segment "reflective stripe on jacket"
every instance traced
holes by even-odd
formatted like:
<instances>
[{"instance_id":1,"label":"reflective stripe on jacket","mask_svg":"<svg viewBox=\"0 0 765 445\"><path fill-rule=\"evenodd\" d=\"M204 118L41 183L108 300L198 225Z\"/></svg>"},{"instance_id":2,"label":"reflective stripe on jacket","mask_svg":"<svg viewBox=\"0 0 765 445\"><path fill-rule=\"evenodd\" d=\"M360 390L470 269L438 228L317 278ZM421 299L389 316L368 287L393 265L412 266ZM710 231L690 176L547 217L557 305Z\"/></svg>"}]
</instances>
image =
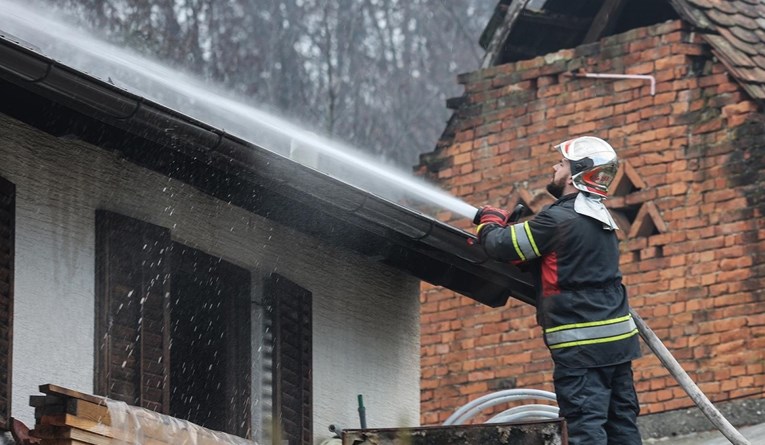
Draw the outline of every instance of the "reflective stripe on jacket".
<instances>
[{"instance_id":1,"label":"reflective stripe on jacket","mask_svg":"<svg viewBox=\"0 0 765 445\"><path fill-rule=\"evenodd\" d=\"M541 254L535 242L528 222L523 222L525 223L515 224L509 228L514 247L518 256L521 261L526 261L538 258Z\"/></svg>"},{"instance_id":2,"label":"reflective stripe on jacket","mask_svg":"<svg viewBox=\"0 0 765 445\"><path fill-rule=\"evenodd\" d=\"M632 318L631 313L625 316L608 320L569 324L547 329L544 330L545 338L547 344L550 349L556 349L568 347L616 341L624 339L634 335L638 332L636 324Z\"/></svg>"}]
</instances>

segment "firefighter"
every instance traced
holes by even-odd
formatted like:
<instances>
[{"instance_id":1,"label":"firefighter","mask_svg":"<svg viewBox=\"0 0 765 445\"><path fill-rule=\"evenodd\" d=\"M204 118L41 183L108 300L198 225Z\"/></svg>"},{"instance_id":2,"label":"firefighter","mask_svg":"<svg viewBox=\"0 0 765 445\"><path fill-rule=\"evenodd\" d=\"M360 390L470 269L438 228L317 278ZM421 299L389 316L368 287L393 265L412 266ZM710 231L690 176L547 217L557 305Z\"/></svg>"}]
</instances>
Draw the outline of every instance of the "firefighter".
<instances>
[{"instance_id":1,"label":"firefighter","mask_svg":"<svg viewBox=\"0 0 765 445\"><path fill-rule=\"evenodd\" d=\"M558 200L524 223L509 222L509 212L488 206L480 209L475 218L478 241L492 259L517 263L532 274L537 297L537 318L554 363L554 385L561 416L566 419L570 445L629 445L642 443L636 422L639 406L634 386L631 361L640 356L637 327L631 316L619 266L619 250L615 223L603 202L618 168L616 152L606 141L595 137L585 136L566 141L556 146L562 157L553 167L553 177L546 189Z\"/></svg>"}]
</instances>

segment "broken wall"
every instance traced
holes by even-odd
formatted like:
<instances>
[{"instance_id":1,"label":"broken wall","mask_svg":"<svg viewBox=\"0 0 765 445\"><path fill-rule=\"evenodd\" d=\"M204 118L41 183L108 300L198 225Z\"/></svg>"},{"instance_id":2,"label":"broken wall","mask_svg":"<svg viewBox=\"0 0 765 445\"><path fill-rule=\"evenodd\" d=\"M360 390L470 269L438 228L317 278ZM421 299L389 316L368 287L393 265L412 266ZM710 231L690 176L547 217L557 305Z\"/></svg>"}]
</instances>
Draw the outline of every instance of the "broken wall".
<instances>
[{"instance_id":1,"label":"broken wall","mask_svg":"<svg viewBox=\"0 0 765 445\"><path fill-rule=\"evenodd\" d=\"M572 137L594 134L611 142L623 163L607 203L621 225L621 266L633 305L714 403L763 397L765 382L765 292L763 189L763 154L765 150L765 121L762 105L754 101L733 81L698 34L678 20L607 37L599 42L462 75L464 94L447 102L455 111L436 149L422 156L418 172L475 206L487 204L511 209L520 202L536 212L553 199L544 191L559 157L552 146ZM552 390L552 364L536 323L533 308L512 299L505 308L491 309L438 287L422 286L422 424L441 424L456 408L490 391L518 387ZM633 365L643 415L687 408L694 404L646 347L642 358ZM569 76L581 72L650 75L656 78L655 96L647 80L611 80ZM446 213L440 217L468 230L471 222Z\"/></svg>"}]
</instances>

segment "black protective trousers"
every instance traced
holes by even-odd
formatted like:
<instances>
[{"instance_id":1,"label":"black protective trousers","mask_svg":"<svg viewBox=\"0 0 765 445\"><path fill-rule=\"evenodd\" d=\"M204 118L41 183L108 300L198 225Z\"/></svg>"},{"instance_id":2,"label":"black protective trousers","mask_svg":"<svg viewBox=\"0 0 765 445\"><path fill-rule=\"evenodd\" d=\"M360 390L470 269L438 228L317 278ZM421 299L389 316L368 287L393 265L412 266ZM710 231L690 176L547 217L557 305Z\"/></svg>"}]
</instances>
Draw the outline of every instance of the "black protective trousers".
<instances>
[{"instance_id":1,"label":"black protective trousers","mask_svg":"<svg viewBox=\"0 0 765 445\"><path fill-rule=\"evenodd\" d=\"M569 445L641 445L642 441L636 422L639 411L639 404L634 387L631 361L617 365L592 368L569 368L556 365L554 372L554 384L561 416L567 420Z\"/></svg>"}]
</instances>

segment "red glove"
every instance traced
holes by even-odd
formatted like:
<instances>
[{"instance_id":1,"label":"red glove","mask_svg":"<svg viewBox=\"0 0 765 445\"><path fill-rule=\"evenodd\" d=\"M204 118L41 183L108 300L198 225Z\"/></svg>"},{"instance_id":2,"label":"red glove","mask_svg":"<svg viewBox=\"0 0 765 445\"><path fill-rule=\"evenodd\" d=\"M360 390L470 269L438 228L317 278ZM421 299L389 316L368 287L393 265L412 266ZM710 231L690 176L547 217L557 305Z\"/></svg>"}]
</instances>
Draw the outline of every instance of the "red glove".
<instances>
[{"instance_id":1,"label":"red glove","mask_svg":"<svg viewBox=\"0 0 765 445\"><path fill-rule=\"evenodd\" d=\"M484 206L478 210L474 218L473 223L478 225L476 232L478 244L482 244L487 233L497 228L506 227L509 221L510 215L507 211L501 209L488 206Z\"/></svg>"},{"instance_id":2,"label":"red glove","mask_svg":"<svg viewBox=\"0 0 765 445\"><path fill-rule=\"evenodd\" d=\"M503 227L507 225L510 217L510 215L507 211L489 206L482 206L477 212L473 220L473 223L478 225L491 224L497 224Z\"/></svg>"}]
</instances>

